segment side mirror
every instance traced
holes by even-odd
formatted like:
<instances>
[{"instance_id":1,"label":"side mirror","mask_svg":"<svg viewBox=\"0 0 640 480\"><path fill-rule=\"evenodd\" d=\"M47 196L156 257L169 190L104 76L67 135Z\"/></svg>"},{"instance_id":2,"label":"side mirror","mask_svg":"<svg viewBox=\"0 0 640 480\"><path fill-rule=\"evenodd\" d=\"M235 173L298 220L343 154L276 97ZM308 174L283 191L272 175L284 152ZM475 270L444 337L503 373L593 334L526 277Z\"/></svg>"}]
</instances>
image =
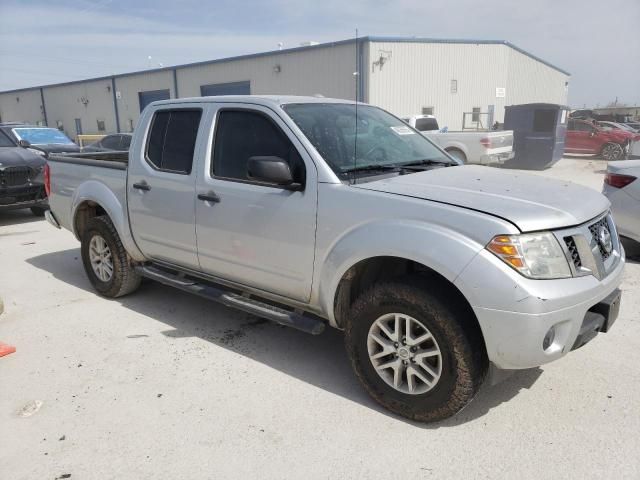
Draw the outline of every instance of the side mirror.
<instances>
[{"instance_id":1,"label":"side mirror","mask_svg":"<svg viewBox=\"0 0 640 480\"><path fill-rule=\"evenodd\" d=\"M29 141L22 139L18 141L18 145L23 148L27 148L31 147L31 145Z\"/></svg>"},{"instance_id":2,"label":"side mirror","mask_svg":"<svg viewBox=\"0 0 640 480\"><path fill-rule=\"evenodd\" d=\"M288 163L279 157L273 156L255 156L249 158L247 166L248 174L248 178L279 186L284 189L296 191L302 189L302 184L295 183Z\"/></svg>"}]
</instances>

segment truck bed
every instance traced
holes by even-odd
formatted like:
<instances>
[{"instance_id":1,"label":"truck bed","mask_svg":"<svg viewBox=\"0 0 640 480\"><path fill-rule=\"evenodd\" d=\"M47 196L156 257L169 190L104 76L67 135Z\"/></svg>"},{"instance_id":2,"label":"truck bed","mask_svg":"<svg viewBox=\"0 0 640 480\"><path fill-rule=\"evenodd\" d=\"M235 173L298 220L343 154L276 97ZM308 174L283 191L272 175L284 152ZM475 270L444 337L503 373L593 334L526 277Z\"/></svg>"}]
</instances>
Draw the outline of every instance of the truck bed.
<instances>
[{"instance_id":1,"label":"truck bed","mask_svg":"<svg viewBox=\"0 0 640 480\"><path fill-rule=\"evenodd\" d=\"M76 205L82 203L86 193L100 189L112 192L109 196L112 200L112 207L125 211L126 199L126 188L128 157L128 152L93 152L67 155L51 155L47 161L50 169L51 187L49 202L51 209L56 212L57 219L61 226L73 231L72 213Z\"/></svg>"}]
</instances>

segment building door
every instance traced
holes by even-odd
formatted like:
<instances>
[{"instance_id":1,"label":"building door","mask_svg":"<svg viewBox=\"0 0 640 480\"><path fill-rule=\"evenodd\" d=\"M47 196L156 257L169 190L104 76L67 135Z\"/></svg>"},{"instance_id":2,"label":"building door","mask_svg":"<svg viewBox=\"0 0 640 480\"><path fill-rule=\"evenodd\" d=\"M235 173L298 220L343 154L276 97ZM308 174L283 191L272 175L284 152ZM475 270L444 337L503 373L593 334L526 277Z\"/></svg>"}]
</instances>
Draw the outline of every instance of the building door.
<instances>
[{"instance_id":1,"label":"building door","mask_svg":"<svg viewBox=\"0 0 640 480\"><path fill-rule=\"evenodd\" d=\"M145 91L139 92L139 97L140 111L142 112L146 106L152 102L161 100L165 100L170 99L170 89L164 90Z\"/></svg>"},{"instance_id":2,"label":"building door","mask_svg":"<svg viewBox=\"0 0 640 480\"><path fill-rule=\"evenodd\" d=\"M200 88L201 96L237 95L250 95L250 81L242 81L240 82L222 83L218 84L202 85Z\"/></svg>"}]
</instances>

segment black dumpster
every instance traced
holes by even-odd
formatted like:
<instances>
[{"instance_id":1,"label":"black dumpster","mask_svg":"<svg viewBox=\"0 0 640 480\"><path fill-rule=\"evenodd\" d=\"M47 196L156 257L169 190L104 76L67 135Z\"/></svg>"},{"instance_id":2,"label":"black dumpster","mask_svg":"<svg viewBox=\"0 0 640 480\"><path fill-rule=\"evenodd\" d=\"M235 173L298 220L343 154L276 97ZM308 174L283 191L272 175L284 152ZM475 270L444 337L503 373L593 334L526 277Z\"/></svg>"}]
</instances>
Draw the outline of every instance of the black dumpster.
<instances>
[{"instance_id":1,"label":"black dumpster","mask_svg":"<svg viewBox=\"0 0 640 480\"><path fill-rule=\"evenodd\" d=\"M547 169L563 157L569 107L561 105L541 103L526 104L506 106L505 111L504 130L514 130L514 158L505 163L504 167L537 170Z\"/></svg>"}]
</instances>

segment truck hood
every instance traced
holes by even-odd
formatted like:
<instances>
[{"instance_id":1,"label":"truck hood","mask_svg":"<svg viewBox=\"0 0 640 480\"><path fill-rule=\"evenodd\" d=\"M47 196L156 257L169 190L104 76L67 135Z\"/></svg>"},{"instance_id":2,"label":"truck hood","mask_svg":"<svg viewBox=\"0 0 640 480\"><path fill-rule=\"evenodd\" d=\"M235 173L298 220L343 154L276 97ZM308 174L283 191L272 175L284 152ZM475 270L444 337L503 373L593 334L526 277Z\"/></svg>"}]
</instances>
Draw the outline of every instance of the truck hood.
<instances>
[{"instance_id":1,"label":"truck hood","mask_svg":"<svg viewBox=\"0 0 640 480\"><path fill-rule=\"evenodd\" d=\"M609 201L600 193L592 189L568 182L551 179L536 175L508 171L474 165L442 168L355 185L358 188L417 198L454 205L482 212L508 220L515 225L523 232L561 228L581 224L599 215L609 208Z\"/></svg>"},{"instance_id":2,"label":"truck hood","mask_svg":"<svg viewBox=\"0 0 640 480\"><path fill-rule=\"evenodd\" d=\"M0 147L0 168L15 166L27 166L35 168L45 165L45 161L43 157L24 148L20 147Z\"/></svg>"}]
</instances>

